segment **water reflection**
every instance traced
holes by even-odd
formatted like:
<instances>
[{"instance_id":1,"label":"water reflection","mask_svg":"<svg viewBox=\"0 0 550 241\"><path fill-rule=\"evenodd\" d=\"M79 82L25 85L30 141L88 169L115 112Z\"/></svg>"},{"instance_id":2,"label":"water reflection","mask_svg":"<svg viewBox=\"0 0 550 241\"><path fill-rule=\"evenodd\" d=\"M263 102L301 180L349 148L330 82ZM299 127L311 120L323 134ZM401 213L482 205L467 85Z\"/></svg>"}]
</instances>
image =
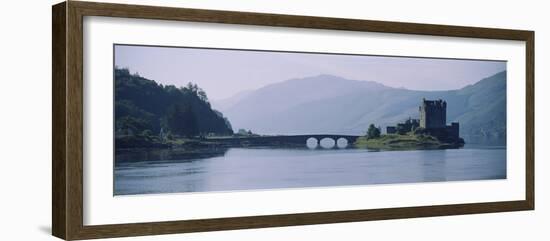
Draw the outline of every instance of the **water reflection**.
<instances>
[{"instance_id":1,"label":"water reflection","mask_svg":"<svg viewBox=\"0 0 550 241\"><path fill-rule=\"evenodd\" d=\"M117 150L115 154L116 158L116 164L119 164L127 162L154 161L186 160L199 159L209 158L219 156L223 156L228 150L228 148L195 148L191 149L179 148L169 148L155 149L121 149Z\"/></svg>"},{"instance_id":2,"label":"water reflection","mask_svg":"<svg viewBox=\"0 0 550 241\"><path fill-rule=\"evenodd\" d=\"M423 181L427 182L444 181L446 180L446 162L449 158L447 155L447 150L433 150L433 152L429 154L423 151L420 151L418 156L419 160L418 162L421 166L418 168L422 171Z\"/></svg>"},{"instance_id":3,"label":"water reflection","mask_svg":"<svg viewBox=\"0 0 550 241\"><path fill-rule=\"evenodd\" d=\"M333 149L313 150L306 149L231 148L217 151L216 155L207 156L198 153L194 155L155 150L126 153L117 153L117 164L115 168L115 195L157 193L221 191L261 189L295 188L352 185L381 184L442 181L500 179L506 178L506 148L472 148L440 150L388 151L371 152L363 149Z\"/></svg>"}]
</instances>

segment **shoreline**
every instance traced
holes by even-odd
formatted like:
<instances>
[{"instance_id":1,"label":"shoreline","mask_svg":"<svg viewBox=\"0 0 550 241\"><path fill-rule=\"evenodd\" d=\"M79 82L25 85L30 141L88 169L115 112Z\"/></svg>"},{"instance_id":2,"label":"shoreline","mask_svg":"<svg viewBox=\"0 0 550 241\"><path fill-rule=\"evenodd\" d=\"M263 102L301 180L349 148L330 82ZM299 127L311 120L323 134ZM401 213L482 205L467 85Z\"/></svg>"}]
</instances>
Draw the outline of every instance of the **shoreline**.
<instances>
[{"instance_id":1,"label":"shoreline","mask_svg":"<svg viewBox=\"0 0 550 241\"><path fill-rule=\"evenodd\" d=\"M463 148L465 144L463 140L457 142L449 143L440 141L436 138L432 136L428 135L407 135L387 134L376 138L372 138L368 139L365 137L360 137L354 144L355 147L359 148L383 150L387 151L404 150L429 150L452 149L456 149Z\"/></svg>"}]
</instances>

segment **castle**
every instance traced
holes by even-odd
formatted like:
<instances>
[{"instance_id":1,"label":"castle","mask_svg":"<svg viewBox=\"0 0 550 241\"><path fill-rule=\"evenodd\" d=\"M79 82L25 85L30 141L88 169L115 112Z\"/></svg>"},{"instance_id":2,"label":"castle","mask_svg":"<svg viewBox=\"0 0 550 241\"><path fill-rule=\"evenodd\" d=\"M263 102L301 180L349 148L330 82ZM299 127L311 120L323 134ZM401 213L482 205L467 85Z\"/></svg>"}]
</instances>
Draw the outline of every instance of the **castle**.
<instances>
[{"instance_id":1,"label":"castle","mask_svg":"<svg viewBox=\"0 0 550 241\"><path fill-rule=\"evenodd\" d=\"M420 118L420 127L425 129L442 128L446 128L446 111L447 105L446 101L440 100L442 99L436 100L427 100L423 98L421 106L419 106Z\"/></svg>"},{"instance_id":2,"label":"castle","mask_svg":"<svg viewBox=\"0 0 550 241\"><path fill-rule=\"evenodd\" d=\"M454 121L451 125L447 125L446 115L447 105L446 101L440 99L438 100L426 100L424 97L420 106L419 107L420 119L412 119L410 118L403 123L398 123L397 126L389 126L385 129L387 134L398 134L402 135L412 131L416 134L427 134L436 137L440 140L445 142L456 143L463 141L459 136L459 123Z\"/></svg>"}]
</instances>

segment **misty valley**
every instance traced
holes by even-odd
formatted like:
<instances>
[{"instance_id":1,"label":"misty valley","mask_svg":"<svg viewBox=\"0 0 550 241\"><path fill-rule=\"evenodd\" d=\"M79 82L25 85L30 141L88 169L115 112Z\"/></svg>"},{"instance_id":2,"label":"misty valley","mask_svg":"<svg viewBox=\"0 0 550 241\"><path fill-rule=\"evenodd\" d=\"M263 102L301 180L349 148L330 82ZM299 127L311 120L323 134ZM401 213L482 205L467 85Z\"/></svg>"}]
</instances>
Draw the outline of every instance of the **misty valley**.
<instances>
[{"instance_id":1,"label":"misty valley","mask_svg":"<svg viewBox=\"0 0 550 241\"><path fill-rule=\"evenodd\" d=\"M206 92L197 85L190 83L184 87L164 85L117 67L115 71L115 187L114 195L181 192L190 192L290 188L444 181L501 179L506 178L506 72L501 72L458 90L446 91L417 91L393 88L371 81L350 80L330 75L322 75L298 79L292 79L238 94L228 99L210 102ZM311 86L315 86L315 91L310 91Z\"/></svg>"}]
</instances>

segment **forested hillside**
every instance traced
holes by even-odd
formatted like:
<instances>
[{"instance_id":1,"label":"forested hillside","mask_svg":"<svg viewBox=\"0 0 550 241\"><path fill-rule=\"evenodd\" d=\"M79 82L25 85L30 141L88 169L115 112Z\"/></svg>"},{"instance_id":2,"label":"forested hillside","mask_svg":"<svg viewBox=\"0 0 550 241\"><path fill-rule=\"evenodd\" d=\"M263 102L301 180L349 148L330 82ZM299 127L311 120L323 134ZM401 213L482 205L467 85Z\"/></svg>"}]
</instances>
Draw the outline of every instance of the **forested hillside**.
<instances>
[{"instance_id":1,"label":"forested hillside","mask_svg":"<svg viewBox=\"0 0 550 241\"><path fill-rule=\"evenodd\" d=\"M178 87L171 85L166 86L132 73L127 69L115 68L115 130L116 136L158 136L161 131L166 134L188 137L213 134L218 135L229 135L234 133L230 123L220 112L212 109L205 92L196 85L191 83L184 87Z\"/></svg>"}]
</instances>

